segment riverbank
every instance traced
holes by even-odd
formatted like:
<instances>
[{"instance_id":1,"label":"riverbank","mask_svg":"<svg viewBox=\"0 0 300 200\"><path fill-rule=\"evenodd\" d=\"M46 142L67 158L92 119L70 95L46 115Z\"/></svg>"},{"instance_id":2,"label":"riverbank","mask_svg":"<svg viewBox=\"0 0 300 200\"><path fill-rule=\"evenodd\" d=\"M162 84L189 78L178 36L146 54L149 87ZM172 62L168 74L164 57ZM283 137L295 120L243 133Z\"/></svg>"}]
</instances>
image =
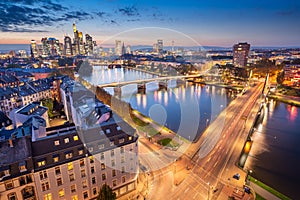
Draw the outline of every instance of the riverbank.
<instances>
[{"instance_id":1,"label":"riverbank","mask_svg":"<svg viewBox=\"0 0 300 200\"><path fill-rule=\"evenodd\" d=\"M270 93L272 94L268 94L268 97L282 102L288 104L295 106L300 107L300 97L291 96L285 95L283 95L279 93Z\"/></svg>"},{"instance_id":2,"label":"riverbank","mask_svg":"<svg viewBox=\"0 0 300 200\"><path fill-rule=\"evenodd\" d=\"M200 84L209 85L213 86L220 87L228 89L241 90L245 87L244 86L236 85L225 85L224 83L216 82L199 81L198 81L188 81L190 82Z\"/></svg>"}]
</instances>

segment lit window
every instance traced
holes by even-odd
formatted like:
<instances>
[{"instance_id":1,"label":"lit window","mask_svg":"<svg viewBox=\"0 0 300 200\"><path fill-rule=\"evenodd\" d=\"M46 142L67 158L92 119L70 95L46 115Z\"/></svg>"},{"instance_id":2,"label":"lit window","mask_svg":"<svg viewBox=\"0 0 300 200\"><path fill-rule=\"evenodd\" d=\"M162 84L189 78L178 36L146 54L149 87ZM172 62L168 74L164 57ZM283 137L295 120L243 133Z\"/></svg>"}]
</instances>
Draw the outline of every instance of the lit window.
<instances>
[{"instance_id":1,"label":"lit window","mask_svg":"<svg viewBox=\"0 0 300 200\"><path fill-rule=\"evenodd\" d=\"M105 170L105 168L106 168L104 163L101 163L101 170Z\"/></svg>"},{"instance_id":2,"label":"lit window","mask_svg":"<svg viewBox=\"0 0 300 200\"><path fill-rule=\"evenodd\" d=\"M59 155L54 155L53 158L53 162L58 162L59 160Z\"/></svg>"},{"instance_id":3,"label":"lit window","mask_svg":"<svg viewBox=\"0 0 300 200\"><path fill-rule=\"evenodd\" d=\"M20 165L19 163L19 168L20 172L23 172L27 170L26 168L26 164L25 163L21 163Z\"/></svg>"},{"instance_id":4,"label":"lit window","mask_svg":"<svg viewBox=\"0 0 300 200\"><path fill-rule=\"evenodd\" d=\"M76 141L79 139L77 135L75 135L74 137L73 135L73 140Z\"/></svg>"},{"instance_id":5,"label":"lit window","mask_svg":"<svg viewBox=\"0 0 300 200\"><path fill-rule=\"evenodd\" d=\"M123 138L119 139L119 141L120 145L122 142L123 144L125 140L126 139Z\"/></svg>"},{"instance_id":6,"label":"lit window","mask_svg":"<svg viewBox=\"0 0 300 200\"><path fill-rule=\"evenodd\" d=\"M94 157L92 156L88 157L90 158L90 163L94 163Z\"/></svg>"},{"instance_id":7,"label":"lit window","mask_svg":"<svg viewBox=\"0 0 300 200\"><path fill-rule=\"evenodd\" d=\"M72 158L72 152L67 152L69 153L65 153L65 158L68 159Z\"/></svg>"},{"instance_id":8,"label":"lit window","mask_svg":"<svg viewBox=\"0 0 300 200\"><path fill-rule=\"evenodd\" d=\"M46 194L45 194L43 199L46 200L52 200L52 194L50 193Z\"/></svg>"},{"instance_id":9,"label":"lit window","mask_svg":"<svg viewBox=\"0 0 300 200\"><path fill-rule=\"evenodd\" d=\"M129 140L131 141L132 140L132 136L129 136Z\"/></svg>"},{"instance_id":10,"label":"lit window","mask_svg":"<svg viewBox=\"0 0 300 200\"><path fill-rule=\"evenodd\" d=\"M65 138L64 141L65 143L69 143L69 138Z\"/></svg>"},{"instance_id":11,"label":"lit window","mask_svg":"<svg viewBox=\"0 0 300 200\"><path fill-rule=\"evenodd\" d=\"M54 141L54 145L57 146L60 144L59 140L55 140L57 141Z\"/></svg>"},{"instance_id":12,"label":"lit window","mask_svg":"<svg viewBox=\"0 0 300 200\"><path fill-rule=\"evenodd\" d=\"M85 164L84 159L80 159L79 163L80 161L80 167L83 167Z\"/></svg>"},{"instance_id":13,"label":"lit window","mask_svg":"<svg viewBox=\"0 0 300 200\"><path fill-rule=\"evenodd\" d=\"M74 197L73 195L71 200L78 200L78 198L76 194Z\"/></svg>"},{"instance_id":14,"label":"lit window","mask_svg":"<svg viewBox=\"0 0 300 200\"><path fill-rule=\"evenodd\" d=\"M73 170L73 163L71 162L69 163L68 164L68 170Z\"/></svg>"},{"instance_id":15,"label":"lit window","mask_svg":"<svg viewBox=\"0 0 300 200\"><path fill-rule=\"evenodd\" d=\"M44 160L40 160L42 161L38 161L37 165L38 163L38 167L40 167L46 165L46 161Z\"/></svg>"},{"instance_id":16,"label":"lit window","mask_svg":"<svg viewBox=\"0 0 300 200\"><path fill-rule=\"evenodd\" d=\"M83 149L78 149L78 153L79 155L83 155Z\"/></svg>"},{"instance_id":17,"label":"lit window","mask_svg":"<svg viewBox=\"0 0 300 200\"><path fill-rule=\"evenodd\" d=\"M59 197L64 197L65 193L64 194L64 189L60 189L58 193L59 195Z\"/></svg>"}]
</instances>

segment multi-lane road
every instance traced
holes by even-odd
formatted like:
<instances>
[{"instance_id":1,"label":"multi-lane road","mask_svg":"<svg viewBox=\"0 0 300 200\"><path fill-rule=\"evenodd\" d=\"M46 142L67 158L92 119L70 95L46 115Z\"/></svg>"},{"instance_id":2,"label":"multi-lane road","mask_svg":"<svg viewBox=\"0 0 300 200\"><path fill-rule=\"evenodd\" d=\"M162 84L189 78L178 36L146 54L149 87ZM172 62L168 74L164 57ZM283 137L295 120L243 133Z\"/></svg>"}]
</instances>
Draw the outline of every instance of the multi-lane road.
<instances>
[{"instance_id":1,"label":"multi-lane road","mask_svg":"<svg viewBox=\"0 0 300 200\"><path fill-rule=\"evenodd\" d=\"M251 88L243 95L236 98L230 104L205 131L197 142L191 143L185 151L184 156L189 159L193 164L186 174L180 174L185 177L179 185L174 185L174 177L176 177L176 164L179 165L179 162L186 162L186 159L174 162L174 158L179 157L182 152L177 154L168 150L155 150L151 149L151 144L140 143L141 161L151 173L149 176L147 194L147 199L222 199L222 188L226 185L236 188L243 186L245 178L245 172L236 167L236 163L242 150L246 138L255 117L253 108L257 109L257 101L262 91L263 87L262 82ZM233 174L240 173L241 177L240 181L232 179Z\"/></svg>"}]
</instances>

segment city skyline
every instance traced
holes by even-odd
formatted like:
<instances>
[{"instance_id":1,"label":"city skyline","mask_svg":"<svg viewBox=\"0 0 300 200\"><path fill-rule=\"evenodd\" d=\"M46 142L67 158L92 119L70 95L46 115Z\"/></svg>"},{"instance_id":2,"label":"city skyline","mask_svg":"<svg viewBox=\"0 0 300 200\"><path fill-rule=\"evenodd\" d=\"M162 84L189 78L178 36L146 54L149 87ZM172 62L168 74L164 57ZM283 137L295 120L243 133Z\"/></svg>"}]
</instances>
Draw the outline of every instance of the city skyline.
<instances>
[{"instance_id":1,"label":"city skyline","mask_svg":"<svg viewBox=\"0 0 300 200\"><path fill-rule=\"evenodd\" d=\"M300 29L296 24L300 14L296 11L300 6L300 2L292 1L272 1L259 2L215 1L211 2L197 1L182 2L178 1L166 1L162 2L156 1L102 1L90 0L83 4L79 1L71 2L50 0L44 1L26 0L20 0L0 3L1 10L0 21L0 44L27 44L33 39L38 41L44 37L53 37L62 41L65 34L72 36L71 24L75 21L84 34L88 33L100 44L112 38L121 40L130 45L153 45L153 38L166 40L166 46L171 46L171 41L175 40L175 45L195 46L195 45L229 47L238 42L246 41L256 46L300 46L300 40L298 36ZM182 34L186 40L181 38ZM177 34L170 34L170 31Z\"/></svg>"}]
</instances>

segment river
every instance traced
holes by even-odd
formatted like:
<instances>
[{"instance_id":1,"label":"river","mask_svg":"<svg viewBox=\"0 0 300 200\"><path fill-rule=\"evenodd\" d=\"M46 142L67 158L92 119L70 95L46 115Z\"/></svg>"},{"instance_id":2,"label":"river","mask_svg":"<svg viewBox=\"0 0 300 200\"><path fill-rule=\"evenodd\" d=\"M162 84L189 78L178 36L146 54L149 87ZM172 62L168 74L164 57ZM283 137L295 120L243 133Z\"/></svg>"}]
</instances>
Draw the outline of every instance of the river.
<instances>
[{"instance_id":1,"label":"river","mask_svg":"<svg viewBox=\"0 0 300 200\"><path fill-rule=\"evenodd\" d=\"M263 121L259 124L257 126L252 138L254 142L248 158L245 164L246 168L253 171L251 175L293 199L299 199L300 195L299 189L300 173L299 169L300 157L300 108L277 101L271 100L267 107L265 109L265 115Z\"/></svg>"}]
</instances>

